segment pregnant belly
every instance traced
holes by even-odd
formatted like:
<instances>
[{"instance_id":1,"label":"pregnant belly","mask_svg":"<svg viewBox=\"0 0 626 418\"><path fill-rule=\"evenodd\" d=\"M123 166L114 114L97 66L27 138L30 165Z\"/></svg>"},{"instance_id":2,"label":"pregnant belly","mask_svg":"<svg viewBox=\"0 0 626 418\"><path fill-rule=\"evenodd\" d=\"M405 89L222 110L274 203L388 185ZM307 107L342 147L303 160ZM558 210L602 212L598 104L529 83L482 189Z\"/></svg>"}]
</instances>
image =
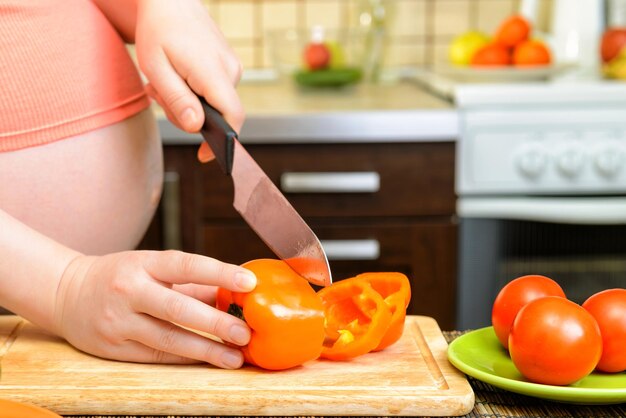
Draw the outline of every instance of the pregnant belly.
<instances>
[{"instance_id":1,"label":"pregnant belly","mask_svg":"<svg viewBox=\"0 0 626 418\"><path fill-rule=\"evenodd\" d=\"M163 173L162 150L155 118L149 109L121 122L90 132L45 145L12 152L0 153L0 208L31 227L72 248L87 254L101 254L132 249L140 242L155 212L161 193Z\"/></svg>"}]
</instances>

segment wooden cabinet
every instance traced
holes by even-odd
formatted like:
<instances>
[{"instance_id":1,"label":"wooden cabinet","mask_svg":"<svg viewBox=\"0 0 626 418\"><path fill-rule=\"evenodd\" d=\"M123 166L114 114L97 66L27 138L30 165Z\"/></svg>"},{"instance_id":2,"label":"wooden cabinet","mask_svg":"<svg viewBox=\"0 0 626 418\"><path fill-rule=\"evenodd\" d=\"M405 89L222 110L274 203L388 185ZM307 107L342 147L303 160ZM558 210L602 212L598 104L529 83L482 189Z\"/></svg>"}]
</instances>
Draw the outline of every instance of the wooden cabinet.
<instances>
[{"instance_id":1,"label":"wooden cabinet","mask_svg":"<svg viewBox=\"0 0 626 418\"><path fill-rule=\"evenodd\" d=\"M401 271L411 279L413 294L409 312L435 317L443 329L453 329L455 316L457 229L455 221L454 168L454 144L449 142L416 143L302 144L262 144L246 145L247 149L328 248L328 254L334 280L339 280L365 271ZM203 254L233 263L241 263L254 258L273 257L271 252L232 208L233 188L231 179L223 175L216 163L201 165L195 161L196 146L165 146L166 185L161 205L141 247L158 249L172 247Z\"/></svg>"}]
</instances>

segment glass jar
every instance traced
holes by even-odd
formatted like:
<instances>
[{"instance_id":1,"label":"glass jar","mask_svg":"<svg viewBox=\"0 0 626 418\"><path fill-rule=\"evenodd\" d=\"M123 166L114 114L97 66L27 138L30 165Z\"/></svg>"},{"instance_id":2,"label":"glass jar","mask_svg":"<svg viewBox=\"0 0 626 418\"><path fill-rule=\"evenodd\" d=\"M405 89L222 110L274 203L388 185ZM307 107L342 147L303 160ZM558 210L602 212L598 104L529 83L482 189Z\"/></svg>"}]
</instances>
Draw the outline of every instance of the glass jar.
<instances>
[{"instance_id":1,"label":"glass jar","mask_svg":"<svg viewBox=\"0 0 626 418\"><path fill-rule=\"evenodd\" d=\"M356 26L366 32L365 43L365 51L363 67L365 79L374 82L379 81L384 64L388 41L388 26L393 5L393 0L357 0L356 13Z\"/></svg>"}]
</instances>

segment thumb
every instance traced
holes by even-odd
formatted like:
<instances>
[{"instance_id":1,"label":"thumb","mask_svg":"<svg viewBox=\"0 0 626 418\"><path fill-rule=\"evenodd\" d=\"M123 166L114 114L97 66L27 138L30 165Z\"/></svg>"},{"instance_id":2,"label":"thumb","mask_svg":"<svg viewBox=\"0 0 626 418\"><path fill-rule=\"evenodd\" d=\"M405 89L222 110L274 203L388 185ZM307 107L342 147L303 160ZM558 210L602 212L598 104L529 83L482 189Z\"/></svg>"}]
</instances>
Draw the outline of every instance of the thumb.
<instances>
[{"instance_id":1,"label":"thumb","mask_svg":"<svg viewBox=\"0 0 626 418\"><path fill-rule=\"evenodd\" d=\"M202 142L199 149L198 150L197 156L198 160L202 163L206 163L212 161L215 157L215 156L213 152L206 142Z\"/></svg>"}]
</instances>

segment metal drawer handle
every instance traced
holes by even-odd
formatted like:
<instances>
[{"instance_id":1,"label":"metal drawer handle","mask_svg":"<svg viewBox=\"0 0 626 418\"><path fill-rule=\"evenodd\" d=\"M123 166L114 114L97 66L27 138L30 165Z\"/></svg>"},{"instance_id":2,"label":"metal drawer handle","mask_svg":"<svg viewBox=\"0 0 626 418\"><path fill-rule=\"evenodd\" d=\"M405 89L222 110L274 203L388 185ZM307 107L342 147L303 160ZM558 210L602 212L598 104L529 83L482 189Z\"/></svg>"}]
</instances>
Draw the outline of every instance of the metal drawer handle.
<instances>
[{"instance_id":1,"label":"metal drawer handle","mask_svg":"<svg viewBox=\"0 0 626 418\"><path fill-rule=\"evenodd\" d=\"M287 172L282 174L280 180L281 188L284 192L295 193L370 193L378 192L380 188L380 175L376 172Z\"/></svg>"},{"instance_id":2,"label":"metal drawer handle","mask_svg":"<svg viewBox=\"0 0 626 418\"><path fill-rule=\"evenodd\" d=\"M374 239L363 239L361 240L321 240L322 247L323 247L329 260L375 260L379 258L380 254L380 245L378 240Z\"/></svg>"},{"instance_id":3,"label":"metal drawer handle","mask_svg":"<svg viewBox=\"0 0 626 418\"><path fill-rule=\"evenodd\" d=\"M163 244L165 249L182 249L181 223L180 192L180 177L178 172L172 171L168 171L164 173L162 200L163 226Z\"/></svg>"}]
</instances>

